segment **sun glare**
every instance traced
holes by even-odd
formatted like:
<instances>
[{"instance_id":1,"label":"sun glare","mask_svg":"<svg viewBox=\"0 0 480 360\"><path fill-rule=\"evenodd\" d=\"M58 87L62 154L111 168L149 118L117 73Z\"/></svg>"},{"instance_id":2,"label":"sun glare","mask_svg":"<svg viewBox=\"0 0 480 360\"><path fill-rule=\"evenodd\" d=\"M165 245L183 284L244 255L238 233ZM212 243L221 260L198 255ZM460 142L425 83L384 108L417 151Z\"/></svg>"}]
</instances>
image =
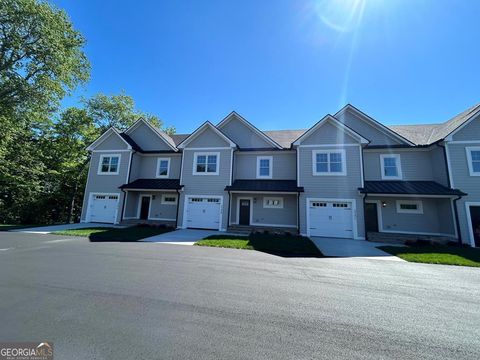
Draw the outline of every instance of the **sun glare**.
<instances>
[{"instance_id":1,"label":"sun glare","mask_svg":"<svg viewBox=\"0 0 480 360\"><path fill-rule=\"evenodd\" d=\"M361 21L367 0L316 0L314 5L317 15L325 25L334 30L340 32L348 32L355 28Z\"/></svg>"}]
</instances>

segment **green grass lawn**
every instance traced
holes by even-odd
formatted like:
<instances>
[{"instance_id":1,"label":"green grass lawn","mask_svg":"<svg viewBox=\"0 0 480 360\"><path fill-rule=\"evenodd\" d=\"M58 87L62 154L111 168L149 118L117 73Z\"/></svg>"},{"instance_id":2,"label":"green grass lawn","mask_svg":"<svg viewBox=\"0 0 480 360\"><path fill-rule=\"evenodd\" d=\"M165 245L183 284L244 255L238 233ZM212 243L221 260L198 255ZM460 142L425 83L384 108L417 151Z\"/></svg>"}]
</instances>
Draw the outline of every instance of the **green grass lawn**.
<instances>
[{"instance_id":1,"label":"green grass lawn","mask_svg":"<svg viewBox=\"0 0 480 360\"><path fill-rule=\"evenodd\" d=\"M394 247L396 246L383 246L378 248L382 250L410 262L438 264L463 266L480 267L480 249L465 247L460 247L441 245L429 245L421 246L415 245L417 246Z\"/></svg>"},{"instance_id":2,"label":"green grass lawn","mask_svg":"<svg viewBox=\"0 0 480 360\"><path fill-rule=\"evenodd\" d=\"M7 231L11 230L27 228L36 227L47 226L44 224L0 224L0 231Z\"/></svg>"},{"instance_id":3,"label":"green grass lawn","mask_svg":"<svg viewBox=\"0 0 480 360\"><path fill-rule=\"evenodd\" d=\"M256 250L277 255L288 256L319 257L323 256L316 246L311 242L309 238L300 236L271 235L261 234L255 234L247 236L239 236L217 235L210 236L195 243L198 246L204 246Z\"/></svg>"},{"instance_id":4,"label":"green grass lawn","mask_svg":"<svg viewBox=\"0 0 480 360\"><path fill-rule=\"evenodd\" d=\"M132 242L171 231L171 228L152 227L142 226L132 226L134 227L120 228L99 227L65 230L52 232L52 234L64 235L71 236L88 237L91 242Z\"/></svg>"}]
</instances>

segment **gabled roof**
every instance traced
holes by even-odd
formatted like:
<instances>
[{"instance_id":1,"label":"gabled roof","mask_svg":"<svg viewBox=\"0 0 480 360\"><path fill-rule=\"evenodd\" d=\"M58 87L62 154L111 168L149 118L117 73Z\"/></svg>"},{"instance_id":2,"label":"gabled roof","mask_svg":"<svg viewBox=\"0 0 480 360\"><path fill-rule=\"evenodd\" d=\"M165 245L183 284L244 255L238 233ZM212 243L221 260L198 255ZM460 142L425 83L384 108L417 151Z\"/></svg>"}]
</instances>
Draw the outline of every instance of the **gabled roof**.
<instances>
[{"instance_id":1,"label":"gabled roof","mask_svg":"<svg viewBox=\"0 0 480 360\"><path fill-rule=\"evenodd\" d=\"M360 120L363 120L388 136L392 137L403 143L406 143L413 146L415 144L408 139L382 124L357 108L350 104L347 104L334 115L335 118L339 118L342 114L346 112L350 112L357 115Z\"/></svg>"},{"instance_id":2,"label":"gabled roof","mask_svg":"<svg viewBox=\"0 0 480 360\"><path fill-rule=\"evenodd\" d=\"M164 132L159 129L155 127L146 120L142 118L139 118L136 122L129 127L124 133L128 135L130 133L140 124L144 124L148 127L164 142L169 146L172 150L177 151L177 149L174 142L171 137Z\"/></svg>"},{"instance_id":3,"label":"gabled roof","mask_svg":"<svg viewBox=\"0 0 480 360\"><path fill-rule=\"evenodd\" d=\"M220 129L227 124L233 119L236 118L242 121L249 129L257 134L263 139L269 143L273 146L277 148L282 148L282 146L276 142L271 138L263 132L257 128L247 120L243 117L234 111L231 112L231 113L224 118L221 122L217 124L216 128Z\"/></svg>"},{"instance_id":4,"label":"gabled roof","mask_svg":"<svg viewBox=\"0 0 480 360\"><path fill-rule=\"evenodd\" d=\"M111 127L101 135L91 144L86 148L86 150L91 151L93 150L104 141L109 137L112 135L118 136L127 146L128 149L132 149L132 147L121 135L114 127Z\"/></svg>"},{"instance_id":5,"label":"gabled roof","mask_svg":"<svg viewBox=\"0 0 480 360\"><path fill-rule=\"evenodd\" d=\"M468 123L477 115L480 113L480 104L477 104L457 115L445 122L440 124L407 125L400 125L390 126L390 128L408 138L417 145L428 145L446 139L462 128Z\"/></svg>"},{"instance_id":6,"label":"gabled roof","mask_svg":"<svg viewBox=\"0 0 480 360\"><path fill-rule=\"evenodd\" d=\"M205 130L208 128L212 129L215 133L229 144L229 146L233 148L238 146L230 139L218 129L210 122L206 121L191 134L178 144L177 147L179 149L183 149L193 140L198 136Z\"/></svg>"},{"instance_id":7,"label":"gabled roof","mask_svg":"<svg viewBox=\"0 0 480 360\"><path fill-rule=\"evenodd\" d=\"M128 135L124 133L119 133L120 136L131 146L133 150L141 152L143 151L141 147Z\"/></svg>"},{"instance_id":8,"label":"gabled roof","mask_svg":"<svg viewBox=\"0 0 480 360\"><path fill-rule=\"evenodd\" d=\"M456 196L465 196L466 194L457 189L451 189L433 181L365 181L364 187L359 189L360 193L375 194L419 195L419 196L423 195Z\"/></svg>"},{"instance_id":9,"label":"gabled roof","mask_svg":"<svg viewBox=\"0 0 480 360\"><path fill-rule=\"evenodd\" d=\"M362 144L368 144L369 140L365 138L355 131L339 121L331 115L329 114L324 117L292 143L292 145L300 145L303 140L304 140L313 133L319 128L325 124L330 123L334 125L334 126L348 134L359 141Z\"/></svg>"}]
</instances>

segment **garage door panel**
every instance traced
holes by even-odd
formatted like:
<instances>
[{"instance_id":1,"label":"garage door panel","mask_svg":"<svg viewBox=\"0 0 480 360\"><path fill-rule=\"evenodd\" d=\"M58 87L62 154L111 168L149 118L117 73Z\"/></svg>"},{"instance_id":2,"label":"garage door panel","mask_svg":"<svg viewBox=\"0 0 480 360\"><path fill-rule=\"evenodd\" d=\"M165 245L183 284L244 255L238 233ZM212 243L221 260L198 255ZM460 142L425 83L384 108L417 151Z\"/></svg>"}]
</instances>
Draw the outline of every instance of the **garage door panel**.
<instances>
[{"instance_id":1,"label":"garage door panel","mask_svg":"<svg viewBox=\"0 0 480 360\"><path fill-rule=\"evenodd\" d=\"M221 200L220 198L203 197L192 197L187 200L186 217L187 227L191 228L214 229L216 230L220 228Z\"/></svg>"},{"instance_id":2,"label":"garage door panel","mask_svg":"<svg viewBox=\"0 0 480 360\"><path fill-rule=\"evenodd\" d=\"M309 228L311 236L335 237L344 238L353 238L353 217L352 202L320 201L310 201L308 211L309 209Z\"/></svg>"},{"instance_id":3,"label":"garage door panel","mask_svg":"<svg viewBox=\"0 0 480 360\"><path fill-rule=\"evenodd\" d=\"M117 209L118 208L119 196L114 194L109 195L99 194L93 194L92 197L90 207L90 220L88 220L92 222L109 223L114 223L116 219Z\"/></svg>"}]
</instances>

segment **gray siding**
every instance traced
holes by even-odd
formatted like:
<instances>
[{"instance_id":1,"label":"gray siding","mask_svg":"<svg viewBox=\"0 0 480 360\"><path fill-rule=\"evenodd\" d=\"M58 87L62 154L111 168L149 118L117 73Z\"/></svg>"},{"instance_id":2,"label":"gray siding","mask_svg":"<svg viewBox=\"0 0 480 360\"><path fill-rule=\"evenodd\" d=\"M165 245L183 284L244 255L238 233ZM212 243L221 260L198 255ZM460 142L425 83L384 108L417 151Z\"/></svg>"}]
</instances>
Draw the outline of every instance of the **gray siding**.
<instances>
[{"instance_id":1,"label":"gray siding","mask_svg":"<svg viewBox=\"0 0 480 360\"><path fill-rule=\"evenodd\" d=\"M235 117L228 122L220 128L222 132L226 135L241 148L271 148L273 145L264 139L259 135L246 126L243 121Z\"/></svg>"},{"instance_id":2,"label":"gray siding","mask_svg":"<svg viewBox=\"0 0 480 360\"><path fill-rule=\"evenodd\" d=\"M128 149L128 145L117 135L113 133L111 133L108 137L97 146L96 145L95 150L111 150L113 149L118 150L124 150Z\"/></svg>"},{"instance_id":3,"label":"gray siding","mask_svg":"<svg viewBox=\"0 0 480 360\"><path fill-rule=\"evenodd\" d=\"M160 138L158 134L157 134L151 129L147 125L140 123L130 132L127 134L144 150L171 150L171 148L166 144L164 140Z\"/></svg>"},{"instance_id":4,"label":"gray siding","mask_svg":"<svg viewBox=\"0 0 480 360\"><path fill-rule=\"evenodd\" d=\"M234 153L235 157L234 164L234 179L255 179L257 170L257 156L273 156L272 179L285 180L296 180L296 152L273 152L251 153L241 153L237 151Z\"/></svg>"},{"instance_id":5,"label":"gray siding","mask_svg":"<svg viewBox=\"0 0 480 360\"><path fill-rule=\"evenodd\" d=\"M410 150L406 151L402 151L398 149L385 149L381 150L364 150L364 158L365 180L369 180L373 181L378 180L382 180L380 156L382 154L400 154L401 167L403 176L403 180L407 180L411 181L418 180L426 180L430 181L434 179L433 167L432 158L431 152L422 150L416 151ZM441 162L440 166L444 166L444 162Z\"/></svg>"},{"instance_id":6,"label":"gray siding","mask_svg":"<svg viewBox=\"0 0 480 360\"><path fill-rule=\"evenodd\" d=\"M168 178L175 179L180 179L180 172L181 154L176 155L170 154L160 154L155 156L149 155L142 155L134 156L133 164L132 168L131 181L141 178L156 178L157 162L158 158L170 158L170 169Z\"/></svg>"},{"instance_id":7,"label":"gray siding","mask_svg":"<svg viewBox=\"0 0 480 360\"><path fill-rule=\"evenodd\" d=\"M459 218L459 222L462 240L465 243L470 243L470 238L469 229L471 225L468 221L465 205L465 202L480 202L480 176L470 176L468 165L468 161L465 148L471 146L478 146L478 144L448 144L448 149L450 160L451 171L453 179L453 187L457 188L468 194L457 202L457 206ZM479 133L476 137L480 137Z\"/></svg>"},{"instance_id":8,"label":"gray siding","mask_svg":"<svg viewBox=\"0 0 480 360\"><path fill-rule=\"evenodd\" d=\"M223 147L228 147L229 144L210 128L206 127L203 132L197 135L188 145L188 147L193 148L200 148Z\"/></svg>"},{"instance_id":9,"label":"gray siding","mask_svg":"<svg viewBox=\"0 0 480 360\"><path fill-rule=\"evenodd\" d=\"M266 195L254 193L250 194L232 194L232 199L230 223L234 224L238 224L237 214L238 210L239 198L252 198L254 203L251 203L252 219L252 225L257 225L262 226L262 224L271 225L297 227L297 199L296 195L276 194ZM263 203L264 197L280 197L284 199L284 207L280 209L264 208Z\"/></svg>"},{"instance_id":10,"label":"gray siding","mask_svg":"<svg viewBox=\"0 0 480 360\"><path fill-rule=\"evenodd\" d=\"M480 115L478 115L463 128L456 133L453 137L454 142L455 141L471 141L472 139L479 140L480 138Z\"/></svg>"},{"instance_id":11,"label":"gray siding","mask_svg":"<svg viewBox=\"0 0 480 360\"><path fill-rule=\"evenodd\" d=\"M194 153L198 151L186 149L183 154L183 158L182 169L183 167L182 183L184 186L180 199L179 206L179 219L178 223L181 227L183 223L183 216L185 196L198 195L208 195L223 196L222 223L222 228L226 230L227 224L228 200L228 193L224 190L227 185L230 185L231 161L231 154L232 150L207 150L220 153L219 170L219 175L193 175Z\"/></svg>"},{"instance_id":12,"label":"gray siding","mask_svg":"<svg viewBox=\"0 0 480 360\"><path fill-rule=\"evenodd\" d=\"M364 221L363 200L362 196L358 194L358 188L362 186L361 173L360 146L349 146L344 148L346 153L346 162L347 176L314 176L312 172L312 151L317 150L330 150L324 147L320 148L299 148L299 154L300 186L304 186L305 192L300 195L300 231L303 235L307 233L306 224L306 214L307 198L351 199L355 200L356 204L356 213L357 231L358 237L364 237ZM338 147L330 149L338 149Z\"/></svg>"},{"instance_id":13,"label":"gray siding","mask_svg":"<svg viewBox=\"0 0 480 360\"><path fill-rule=\"evenodd\" d=\"M349 144L358 143L358 140L353 139L351 136L340 130L336 127L330 123L325 123L307 137L302 141L302 145L332 144Z\"/></svg>"},{"instance_id":14,"label":"gray siding","mask_svg":"<svg viewBox=\"0 0 480 360\"><path fill-rule=\"evenodd\" d=\"M396 139L396 138L386 134L363 120L358 116L347 111L340 116L335 116L338 120L354 130L365 138L371 141L371 145L389 145L402 144L402 141Z\"/></svg>"},{"instance_id":15,"label":"gray siding","mask_svg":"<svg viewBox=\"0 0 480 360\"><path fill-rule=\"evenodd\" d=\"M419 199L405 198L397 198L387 197L383 198L373 197L368 197L367 200L378 200L385 203L386 207L377 207L381 213L383 225L383 229L379 229L380 231L391 232L422 233L428 233L440 235L446 235L455 236L455 230L451 203L451 199L417 198ZM410 214L397 212L396 203L397 200L421 200L423 204L423 214Z\"/></svg>"},{"instance_id":16,"label":"gray siding","mask_svg":"<svg viewBox=\"0 0 480 360\"><path fill-rule=\"evenodd\" d=\"M445 186L449 187L448 172L446 163L446 159L444 149L438 146L434 146L430 152L430 158L432 169L432 176L433 180Z\"/></svg>"},{"instance_id":17,"label":"gray siding","mask_svg":"<svg viewBox=\"0 0 480 360\"><path fill-rule=\"evenodd\" d=\"M91 157L89 170L82 210L81 221L85 221L86 217L88 201L91 193L116 193L120 195L119 208L117 219L120 220L120 213L123 200L123 193L118 187L126 183L128 171L128 166L130 159L130 152L126 151L118 152L112 151L111 154L120 154L119 175L98 175L97 173L99 164L100 156L104 154L109 154L111 153L99 152L93 152Z\"/></svg>"}]
</instances>

